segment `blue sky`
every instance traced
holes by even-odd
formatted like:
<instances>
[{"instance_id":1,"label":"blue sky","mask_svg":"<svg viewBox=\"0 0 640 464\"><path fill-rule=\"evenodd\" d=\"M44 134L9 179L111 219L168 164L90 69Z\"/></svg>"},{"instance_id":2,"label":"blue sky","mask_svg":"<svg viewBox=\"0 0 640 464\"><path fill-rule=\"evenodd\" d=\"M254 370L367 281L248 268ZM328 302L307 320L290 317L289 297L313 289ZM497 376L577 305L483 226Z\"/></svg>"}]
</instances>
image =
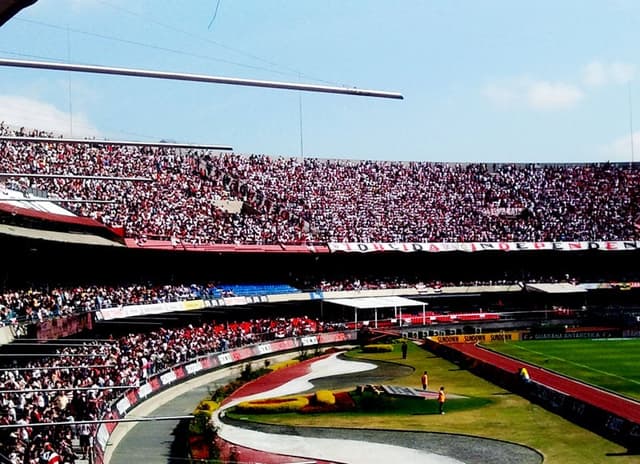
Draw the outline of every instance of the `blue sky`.
<instances>
[{"instance_id":1,"label":"blue sky","mask_svg":"<svg viewBox=\"0 0 640 464\"><path fill-rule=\"evenodd\" d=\"M169 140L186 143L231 145L236 152L326 158L468 162L553 162L636 161L640 156L640 53L640 2L633 0L539 0L533 1L491 0L305 0L39 0L0 27L0 58L50 61L369 89L402 93L403 100L128 77L6 67L0 67L0 119L12 125L43 128L74 137L94 136L107 139L145 141Z\"/></svg>"}]
</instances>

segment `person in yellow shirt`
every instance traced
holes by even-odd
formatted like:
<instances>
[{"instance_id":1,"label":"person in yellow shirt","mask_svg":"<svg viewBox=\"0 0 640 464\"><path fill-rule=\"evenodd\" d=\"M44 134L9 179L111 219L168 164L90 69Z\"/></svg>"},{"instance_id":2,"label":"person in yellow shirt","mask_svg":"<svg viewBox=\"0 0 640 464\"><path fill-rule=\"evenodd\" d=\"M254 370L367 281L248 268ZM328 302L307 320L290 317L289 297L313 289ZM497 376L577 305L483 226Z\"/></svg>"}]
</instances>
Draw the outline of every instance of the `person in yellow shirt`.
<instances>
[{"instance_id":1,"label":"person in yellow shirt","mask_svg":"<svg viewBox=\"0 0 640 464\"><path fill-rule=\"evenodd\" d=\"M531 380L531 378L526 367L521 367L519 371L519 377L521 381L525 383L529 383Z\"/></svg>"},{"instance_id":2,"label":"person in yellow shirt","mask_svg":"<svg viewBox=\"0 0 640 464\"><path fill-rule=\"evenodd\" d=\"M441 386L438 392L438 397L437 399L439 407L439 412L441 415L445 414L444 410L444 406L446 399L446 395L444 387L445 386Z\"/></svg>"},{"instance_id":3,"label":"person in yellow shirt","mask_svg":"<svg viewBox=\"0 0 640 464\"><path fill-rule=\"evenodd\" d=\"M426 370L425 370L422 375L421 378L422 389L425 391L429 390L428 389L428 374Z\"/></svg>"}]
</instances>

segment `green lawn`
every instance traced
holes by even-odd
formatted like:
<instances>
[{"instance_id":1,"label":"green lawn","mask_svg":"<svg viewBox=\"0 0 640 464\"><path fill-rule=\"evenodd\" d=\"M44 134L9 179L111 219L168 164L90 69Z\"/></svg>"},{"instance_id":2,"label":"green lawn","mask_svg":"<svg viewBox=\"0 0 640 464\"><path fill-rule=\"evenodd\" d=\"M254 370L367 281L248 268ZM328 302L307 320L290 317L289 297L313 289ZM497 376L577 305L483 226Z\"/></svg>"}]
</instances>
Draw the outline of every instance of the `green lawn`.
<instances>
[{"instance_id":1,"label":"green lawn","mask_svg":"<svg viewBox=\"0 0 640 464\"><path fill-rule=\"evenodd\" d=\"M357 359L381 360L413 367L410 374L389 379L385 384L420 388L420 377L424 369L429 371L431 390L444 386L451 396L458 395L467 399L447 400L447 416L430 413L424 414L355 413L317 414L274 414L267 417L252 416L251 420L282 425L293 425L371 428L458 433L493 438L526 445L543 453L545 464L628 464L640 462L639 455L629 455L623 447L572 423L549 411L476 376L457 365L438 357L410 342L407 359L402 359L399 343L392 353L364 353L357 348L347 355Z\"/></svg>"},{"instance_id":2,"label":"green lawn","mask_svg":"<svg viewBox=\"0 0 640 464\"><path fill-rule=\"evenodd\" d=\"M636 399L640 398L640 339L574 339L572 340L537 340L487 344L485 347L545 368L621 394Z\"/></svg>"}]
</instances>

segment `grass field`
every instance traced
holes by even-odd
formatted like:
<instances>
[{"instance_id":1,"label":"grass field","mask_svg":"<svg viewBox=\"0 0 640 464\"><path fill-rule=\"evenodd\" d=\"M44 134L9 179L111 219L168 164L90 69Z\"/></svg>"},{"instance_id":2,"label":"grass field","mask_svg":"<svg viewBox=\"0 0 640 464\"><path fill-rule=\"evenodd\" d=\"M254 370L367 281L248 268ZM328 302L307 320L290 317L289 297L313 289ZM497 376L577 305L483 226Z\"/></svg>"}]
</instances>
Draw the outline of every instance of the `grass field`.
<instances>
[{"instance_id":1,"label":"grass field","mask_svg":"<svg viewBox=\"0 0 640 464\"><path fill-rule=\"evenodd\" d=\"M640 398L640 339L574 339L570 340L537 340L488 344L484 346L493 350L577 379L602 388L636 399Z\"/></svg>"},{"instance_id":2,"label":"grass field","mask_svg":"<svg viewBox=\"0 0 640 464\"><path fill-rule=\"evenodd\" d=\"M429 370L430 390L444 385L450 394L457 394L474 400L458 408L453 400L448 403L448 414L444 416L436 414L409 414L403 410L381 414L372 413L366 414L337 413L304 415L298 414L276 414L251 418L259 422L286 425L320 426L444 432L478 436L503 440L528 446L543 453L545 464L628 464L640 462L640 456L628 454L624 448L612 442L489 382L413 344L409 344L409 353L407 359L402 359L399 344L391 353L364 353L358 349L349 352L348 356L357 359L379 360L412 367L411 374L390 378L385 384L420 387L420 376L423 370Z\"/></svg>"}]
</instances>

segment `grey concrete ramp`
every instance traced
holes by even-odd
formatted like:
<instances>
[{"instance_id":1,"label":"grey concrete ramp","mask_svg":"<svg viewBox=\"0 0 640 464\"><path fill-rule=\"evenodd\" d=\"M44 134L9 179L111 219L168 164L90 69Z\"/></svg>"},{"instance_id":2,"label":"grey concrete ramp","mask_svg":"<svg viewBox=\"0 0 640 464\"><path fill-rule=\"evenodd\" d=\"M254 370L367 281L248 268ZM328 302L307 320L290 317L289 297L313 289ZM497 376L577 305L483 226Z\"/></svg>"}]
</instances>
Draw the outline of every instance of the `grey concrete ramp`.
<instances>
[{"instance_id":1,"label":"grey concrete ramp","mask_svg":"<svg viewBox=\"0 0 640 464\"><path fill-rule=\"evenodd\" d=\"M105 451L105 464L157 464L178 463L185 464L185 449L179 449L181 443L174 443L174 430L180 425L180 420L160 420L156 421L126 422L119 423L112 433ZM209 393L239 377L243 368L250 363L255 370L264 364L264 358L224 368L193 378L160 393L137 406L127 413L127 418L155 416L159 417L182 416L191 414L201 400L206 398ZM298 357L298 351L274 356L269 358L273 362L279 362Z\"/></svg>"},{"instance_id":2,"label":"grey concrete ramp","mask_svg":"<svg viewBox=\"0 0 640 464\"><path fill-rule=\"evenodd\" d=\"M112 464L165 464L175 462L184 463L185 448L180 448L181 443L174 443L174 431L179 424L180 420L161 420L133 423L114 449L108 462ZM209 392L214 390L223 383L227 383L238 376L229 376L225 378L221 378L187 389L179 395L172 398L165 403L148 412L148 416L161 416L166 417L187 415L191 414L199 402L207 397ZM141 416L141 410L134 410L130 416ZM121 423L116 430L126 425Z\"/></svg>"}]
</instances>

